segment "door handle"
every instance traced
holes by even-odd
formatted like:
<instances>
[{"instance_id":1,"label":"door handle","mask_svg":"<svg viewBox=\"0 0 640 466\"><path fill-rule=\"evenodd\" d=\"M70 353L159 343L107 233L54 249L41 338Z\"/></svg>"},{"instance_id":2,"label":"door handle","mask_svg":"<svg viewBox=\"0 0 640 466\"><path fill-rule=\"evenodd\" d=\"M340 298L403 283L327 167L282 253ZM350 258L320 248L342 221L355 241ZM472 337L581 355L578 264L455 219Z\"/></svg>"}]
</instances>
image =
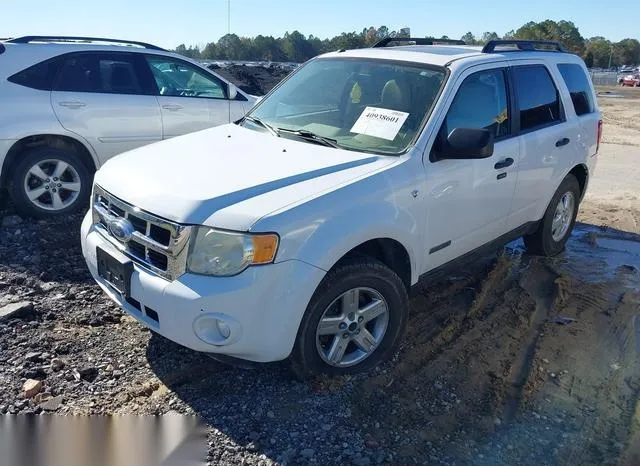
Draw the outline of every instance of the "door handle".
<instances>
[{"instance_id":1,"label":"door handle","mask_svg":"<svg viewBox=\"0 0 640 466\"><path fill-rule=\"evenodd\" d=\"M57 104L60 106L68 108L73 109L81 108L86 106L86 104L82 102L76 101L62 101Z\"/></svg>"},{"instance_id":2,"label":"door handle","mask_svg":"<svg viewBox=\"0 0 640 466\"><path fill-rule=\"evenodd\" d=\"M162 105L162 108L166 110L175 111L179 110L183 108L181 105L175 104L164 104L166 105Z\"/></svg>"},{"instance_id":3,"label":"door handle","mask_svg":"<svg viewBox=\"0 0 640 466\"><path fill-rule=\"evenodd\" d=\"M565 137L557 141L555 144L556 147L560 147L569 144L570 140L570 139Z\"/></svg>"},{"instance_id":4,"label":"door handle","mask_svg":"<svg viewBox=\"0 0 640 466\"><path fill-rule=\"evenodd\" d=\"M498 162L494 165L494 168L497 170L509 167L510 166L514 163L514 160L511 158L507 158L503 160Z\"/></svg>"}]
</instances>

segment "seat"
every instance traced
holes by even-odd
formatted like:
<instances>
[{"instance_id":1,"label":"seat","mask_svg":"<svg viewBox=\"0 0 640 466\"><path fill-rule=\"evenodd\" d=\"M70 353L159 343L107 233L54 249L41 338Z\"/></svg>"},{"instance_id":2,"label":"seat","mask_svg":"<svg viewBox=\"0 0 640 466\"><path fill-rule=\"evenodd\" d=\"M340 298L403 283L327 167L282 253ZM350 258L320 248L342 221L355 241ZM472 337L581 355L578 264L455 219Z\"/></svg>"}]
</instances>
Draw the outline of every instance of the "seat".
<instances>
[{"instance_id":1,"label":"seat","mask_svg":"<svg viewBox=\"0 0 640 466\"><path fill-rule=\"evenodd\" d=\"M410 91L401 78L395 78L386 82L382 90L380 101L382 108L405 112L410 112Z\"/></svg>"},{"instance_id":2,"label":"seat","mask_svg":"<svg viewBox=\"0 0 640 466\"><path fill-rule=\"evenodd\" d=\"M112 67L110 81L112 92L125 93L136 93L136 88L130 67L126 65L114 64Z\"/></svg>"}]
</instances>

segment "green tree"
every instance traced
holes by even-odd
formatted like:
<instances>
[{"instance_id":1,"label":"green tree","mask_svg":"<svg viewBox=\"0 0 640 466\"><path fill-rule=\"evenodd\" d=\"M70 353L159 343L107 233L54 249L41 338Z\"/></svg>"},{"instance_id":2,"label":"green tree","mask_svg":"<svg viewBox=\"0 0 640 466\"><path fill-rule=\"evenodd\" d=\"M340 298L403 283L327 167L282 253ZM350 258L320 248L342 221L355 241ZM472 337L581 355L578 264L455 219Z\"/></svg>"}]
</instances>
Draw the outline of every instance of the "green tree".
<instances>
[{"instance_id":1,"label":"green tree","mask_svg":"<svg viewBox=\"0 0 640 466\"><path fill-rule=\"evenodd\" d=\"M180 54L193 59L198 59L202 58L200 50L198 46L190 46L187 48L184 44L180 44L175 51Z\"/></svg>"},{"instance_id":2,"label":"green tree","mask_svg":"<svg viewBox=\"0 0 640 466\"><path fill-rule=\"evenodd\" d=\"M627 38L614 44L614 56L618 65L636 65L640 63L640 42L635 39Z\"/></svg>"},{"instance_id":3,"label":"green tree","mask_svg":"<svg viewBox=\"0 0 640 466\"><path fill-rule=\"evenodd\" d=\"M467 44L470 45L475 45L476 43L476 39L473 33L472 32L468 32L462 36L461 39L463 41Z\"/></svg>"},{"instance_id":4,"label":"green tree","mask_svg":"<svg viewBox=\"0 0 640 466\"><path fill-rule=\"evenodd\" d=\"M491 40L496 40L500 39L500 36L495 32L484 32L481 38L480 42L483 44Z\"/></svg>"},{"instance_id":5,"label":"green tree","mask_svg":"<svg viewBox=\"0 0 640 466\"><path fill-rule=\"evenodd\" d=\"M552 20L546 20L539 23L533 22L526 23L515 32L515 38L529 40L553 40L562 42L568 50L581 55L584 51L585 43L584 39L580 34L578 28L570 21L562 21L556 22Z\"/></svg>"},{"instance_id":6,"label":"green tree","mask_svg":"<svg viewBox=\"0 0 640 466\"><path fill-rule=\"evenodd\" d=\"M313 48L305 36L296 30L291 33L287 32L282 40L282 50L289 61L302 62L307 60L315 55Z\"/></svg>"},{"instance_id":7,"label":"green tree","mask_svg":"<svg viewBox=\"0 0 640 466\"><path fill-rule=\"evenodd\" d=\"M243 60L247 59L247 54L243 52L241 40L236 34L226 34L220 38L216 45L216 50L220 59L228 59Z\"/></svg>"},{"instance_id":8,"label":"green tree","mask_svg":"<svg viewBox=\"0 0 640 466\"><path fill-rule=\"evenodd\" d=\"M202 51L202 59L225 59L226 57L220 55L215 42L211 42L206 44ZM180 53L177 49L176 52Z\"/></svg>"},{"instance_id":9,"label":"green tree","mask_svg":"<svg viewBox=\"0 0 640 466\"><path fill-rule=\"evenodd\" d=\"M610 59L613 66L617 65L612 54L613 50L613 46L610 41L607 40L603 37L591 37L586 43L584 59L588 67L596 67L605 68L609 66Z\"/></svg>"}]
</instances>

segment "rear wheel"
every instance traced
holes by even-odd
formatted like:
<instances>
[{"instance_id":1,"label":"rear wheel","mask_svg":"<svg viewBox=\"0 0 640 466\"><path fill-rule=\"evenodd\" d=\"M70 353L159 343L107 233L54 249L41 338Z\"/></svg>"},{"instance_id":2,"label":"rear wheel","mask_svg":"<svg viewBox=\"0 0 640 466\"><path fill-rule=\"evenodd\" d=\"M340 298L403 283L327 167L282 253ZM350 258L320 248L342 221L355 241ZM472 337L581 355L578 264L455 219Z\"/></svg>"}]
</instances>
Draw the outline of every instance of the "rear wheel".
<instances>
[{"instance_id":1,"label":"rear wheel","mask_svg":"<svg viewBox=\"0 0 640 466\"><path fill-rule=\"evenodd\" d=\"M379 261L369 258L360 258L337 266L329 272L312 297L302 321L292 356L295 371L303 377L320 374L338 375L356 373L369 369L391 357L397 349L406 326L408 303L407 291L404 284L397 274Z\"/></svg>"},{"instance_id":2,"label":"rear wheel","mask_svg":"<svg viewBox=\"0 0 640 466\"><path fill-rule=\"evenodd\" d=\"M46 147L40 147L25 152L13 171L11 181L11 195L17 209L22 213L27 215L41 218L70 213L78 210L85 205L90 193L91 177L89 172L82 160L73 153L58 149Z\"/></svg>"},{"instance_id":3,"label":"rear wheel","mask_svg":"<svg viewBox=\"0 0 640 466\"><path fill-rule=\"evenodd\" d=\"M535 232L529 235L525 235L523 239L528 252L539 255L552 256L562 252L574 226L578 210L580 195L580 186L574 175L569 174L562 182L555 193L546 211Z\"/></svg>"}]
</instances>

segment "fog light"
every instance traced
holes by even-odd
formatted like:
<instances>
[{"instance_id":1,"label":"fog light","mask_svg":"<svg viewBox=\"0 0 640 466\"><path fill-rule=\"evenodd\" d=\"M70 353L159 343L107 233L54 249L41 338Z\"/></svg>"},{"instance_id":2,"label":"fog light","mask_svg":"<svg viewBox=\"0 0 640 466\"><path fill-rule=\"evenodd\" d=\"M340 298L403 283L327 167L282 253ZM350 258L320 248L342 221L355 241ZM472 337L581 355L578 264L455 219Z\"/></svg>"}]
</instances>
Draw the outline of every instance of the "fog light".
<instances>
[{"instance_id":1,"label":"fog light","mask_svg":"<svg viewBox=\"0 0 640 466\"><path fill-rule=\"evenodd\" d=\"M199 339L210 345L222 346L231 344L238 340L240 336L241 330L240 324L228 315L217 313L208 313L199 316L193 323L193 331Z\"/></svg>"},{"instance_id":2,"label":"fog light","mask_svg":"<svg viewBox=\"0 0 640 466\"><path fill-rule=\"evenodd\" d=\"M229 337L231 333L231 329L227 323L221 320L217 320L217 326L218 330L223 338L225 339L229 338Z\"/></svg>"}]
</instances>

